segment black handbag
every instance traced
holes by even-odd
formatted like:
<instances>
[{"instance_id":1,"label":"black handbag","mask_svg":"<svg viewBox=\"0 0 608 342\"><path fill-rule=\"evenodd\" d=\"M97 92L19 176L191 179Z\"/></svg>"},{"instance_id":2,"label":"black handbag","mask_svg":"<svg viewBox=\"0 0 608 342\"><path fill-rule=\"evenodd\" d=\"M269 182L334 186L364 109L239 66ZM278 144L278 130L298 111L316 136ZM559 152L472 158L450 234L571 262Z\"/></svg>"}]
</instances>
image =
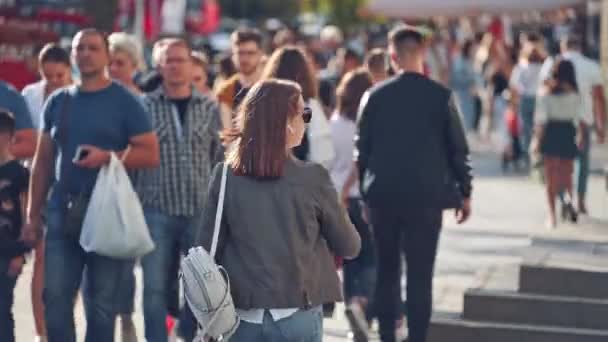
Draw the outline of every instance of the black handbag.
<instances>
[{"instance_id":1,"label":"black handbag","mask_svg":"<svg viewBox=\"0 0 608 342\"><path fill-rule=\"evenodd\" d=\"M90 200L90 196L86 195L82 192L74 196L68 195L65 202L65 212L63 226L63 232L66 237L71 240L79 241L84 220Z\"/></svg>"},{"instance_id":2,"label":"black handbag","mask_svg":"<svg viewBox=\"0 0 608 342\"><path fill-rule=\"evenodd\" d=\"M90 194L84 192L80 192L74 195L68 193L64 186L64 219L62 223L63 232L64 236L70 240L79 241L84 220L90 199ZM67 145L68 124L67 120L71 99L69 94L67 94L63 101L59 120L58 135L58 139L64 150ZM62 155L61 177L66 177L68 168L65 166L64 155Z\"/></svg>"}]
</instances>

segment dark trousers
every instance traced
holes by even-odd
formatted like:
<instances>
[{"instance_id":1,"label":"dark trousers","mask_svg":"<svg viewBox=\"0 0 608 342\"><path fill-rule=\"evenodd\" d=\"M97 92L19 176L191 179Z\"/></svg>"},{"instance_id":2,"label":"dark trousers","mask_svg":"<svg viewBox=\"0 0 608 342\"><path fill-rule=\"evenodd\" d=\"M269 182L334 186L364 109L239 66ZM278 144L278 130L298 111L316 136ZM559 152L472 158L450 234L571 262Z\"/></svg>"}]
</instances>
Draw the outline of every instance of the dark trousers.
<instances>
[{"instance_id":1,"label":"dark trousers","mask_svg":"<svg viewBox=\"0 0 608 342\"><path fill-rule=\"evenodd\" d=\"M12 311L14 302L14 290L16 283L17 277L8 276L8 266L10 262L10 259L4 258L0 258L0 341L5 342L15 342L14 329L14 320Z\"/></svg>"},{"instance_id":2,"label":"dark trousers","mask_svg":"<svg viewBox=\"0 0 608 342\"><path fill-rule=\"evenodd\" d=\"M343 286L345 301L348 303L352 297L362 297L367 299L372 302L373 291L376 271L375 264L375 256L373 236L369 225L363 220L361 200L352 198L349 201L348 213L351 221L357 230L362 240L359 256L351 260L345 260L343 268Z\"/></svg>"},{"instance_id":3,"label":"dark trousers","mask_svg":"<svg viewBox=\"0 0 608 342\"><path fill-rule=\"evenodd\" d=\"M442 210L415 208L404 209L372 208L371 215L376 243L378 269L375 296L375 307L380 326L380 335L383 342L395 342L395 324L399 316L398 307L395 302L400 296L401 262L400 254L404 253L407 266L407 302L409 337L409 342L425 342L432 310L432 283L435 259L442 222Z\"/></svg>"}]
</instances>

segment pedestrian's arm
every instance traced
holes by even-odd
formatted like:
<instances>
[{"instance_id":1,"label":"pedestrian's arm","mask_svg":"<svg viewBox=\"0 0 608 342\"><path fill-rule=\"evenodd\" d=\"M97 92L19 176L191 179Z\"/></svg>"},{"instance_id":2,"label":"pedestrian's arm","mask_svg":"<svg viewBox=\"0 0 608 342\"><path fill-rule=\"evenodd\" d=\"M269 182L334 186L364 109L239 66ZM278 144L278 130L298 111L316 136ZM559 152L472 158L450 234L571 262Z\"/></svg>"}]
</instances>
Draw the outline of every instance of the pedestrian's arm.
<instances>
[{"instance_id":1,"label":"pedestrian's arm","mask_svg":"<svg viewBox=\"0 0 608 342\"><path fill-rule=\"evenodd\" d=\"M27 190L27 186L29 183L28 176L29 178L29 172L25 171L24 179L24 183L23 183L25 191L24 191L19 195L20 199L21 208L21 214L23 218L27 218L27 202L29 197L29 193ZM18 240L16 247L16 255L23 255L31 250L31 246L27 245L24 241ZM23 231L23 227L22 228Z\"/></svg>"},{"instance_id":2,"label":"pedestrian's arm","mask_svg":"<svg viewBox=\"0 0 608 342\"><path fill-rule=\"evenodd\" d=\"M462 196L466 199L471 198L472 188L472 170L470 152L460 117L461 117L453 96L451 96L448 102L448 111L446 133L449 165L455 178L458 183Z\"/></svg>"},{"instance_id":3,"label":"pedestrian's arm","mask_svg":"<svg viewBox=\"0 0 608 342\"><path fill-rule=\"evenodd\" d=\"M604 91L604 87L600 84L594 86L592 90L593 92L593 106L595 117L595 125L599 141L603 142L605 138L606 128L607 115L606 110L606 104Z\"/></svg>"},{"instance_id":4,"label":"pedestrian's arm","mask_svg":"<svg viewBox=\"0 0 608 342\"><path fill-rule=\"evenodd\" d=\"M52 173L54 166L54 157L53 144L49 133L44 132L40 136L33 161L32 172L30 178L25 220L25 225L22 232L22 240L29 244L33 244L41 234L41 223L42 209L46 201L51 183Z\"/></svg>"},{"instance_id":5,"label":"pedestrian's arm","mask_svg":"<svg viewBox=\"0 0 608 342\"><path fill-rule=\"evenodd\" d=\"M371 141L372 135L371 128L372 111L373 101L370 101L370 94L366 92L361 100L357 122L358 129L355 138L355 153L354 157L360 178L364 176L367 169L370 156L372 143Z\"/></svg>"},{"instance_id":6,"label":"pedestrian's arm","mask_svg":"<svg viewBox=\"0 0 608 342\"><path fill-rule=\"evenodd\" d=\"M158 138L154 132L150 132L131 137L129 140L129 150L127 156L123 162L126 168L131 169L154 168L160 166L160 154ZM126 152L126 150L118 153L120 159Z\"/></svg>"},{"instance_id":7,"label":"pedestrian's arm","mask_svg":"<svg viewBox=\"0 0 608 342\"><path fill-rule=\"evenodd\" d=\"M233 124L232 123L232 118L233 112L229 105L225 103L221 102L220 103L221 122L223 129L228 129L232 128Z\"/></svg>"},{"instance_id":8,"label":"pedestrian's arm","mask_svg":"<svg viewBox=\"0 0 608 342\"><path fill-rule=\"evenodd\" d=\"M545 126L549 117L547 102L547 97L544 93L541 95L536 97L536 108L534 114L534 135L530 147L530 151L536 153L540 153L540 143L545 133Z\"/></svg>"},{"instance_id":9,"label":"pedestrian's arm","mask_svg":"<svg viewBox=\"0 0 608 342\"><path fill-rule=\"evenodd\" d=\"M344 206L347 207L348 205L348 200L350 192L352 188L356 183L359 176L357 165L358 164L354 163L349 174L341 190L341 200Z\"/></svg>"},{"instance_id":10,"label":"pedestrian's arm","mask_svg":"<svg viewBox=\"0 0 608 342\"><path fill-rule=\"evenodd\" d=\"M588 128L586 124L583 120L578 121L577 130L576 142L579 149L579 150L583 151L585 149L586 145L590 143L590 141L586 141L584 133L587 129Z\"/></svg>"},{"instance_id":11,"label":"pedestrian's arm","mask_svg":"<svg viewBox=\"0 0 608 342\"><path fill-rule=\"evenodd\" d=\"M320 165L317 165L320 179L320 185L315 203L317 204L320 215L319 220L321 232L327 243L332 253L337 256L349 259L355 258L359 254L361 246L361 239L357 231L351 222L345 209L339 202L337 197L337 193L331 181L328 171Z\"/></svg>"}]
</instances>

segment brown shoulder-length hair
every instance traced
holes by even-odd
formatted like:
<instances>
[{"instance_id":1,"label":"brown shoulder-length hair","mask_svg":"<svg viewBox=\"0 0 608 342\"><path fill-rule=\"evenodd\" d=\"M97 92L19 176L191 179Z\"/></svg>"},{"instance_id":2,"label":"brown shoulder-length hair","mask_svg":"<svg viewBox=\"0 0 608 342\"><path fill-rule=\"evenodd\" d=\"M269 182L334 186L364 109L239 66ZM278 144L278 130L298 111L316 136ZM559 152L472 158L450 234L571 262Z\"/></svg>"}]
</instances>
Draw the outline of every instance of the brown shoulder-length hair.
<instances>
[{"instance_id":1,"label":"brown shoulder-length hair","mask_svg":"<svg viewBox=\"0 0 608 342\"><path fill-rule=\"evenodd\" d=\"M275 179L282 176L285 162L288 158L287 147L287 137L286 130L289 120L297 115L298 102L302 92L300 86L296 83L291 81L272 79L267 79L258 82L252 86L238 110L236 122L238 134L229 151L226 160L236 175L253 177L259 179Z\"/></svg>"},{"instance_id":2,"label":"brown shoulder-length hair","mask_svg":"<svg viewBox=\"0 0 608 342\"><path fill-rule=\"evenodd\" d=\"M344 76L336 91L337 95L337 104L336 111L342 116L352 121L356 121L359 105L363 94L372 86L373 82L370 73L364 69L358 69L349 72Z\"/></svg>"},{"instance_id":3,"label":"brown shoulder-length hair","mask_svg":"<svg viewBox=\"0 0 608 342\"><path fill-rule=\"evenodd\" d=\"M302 95L305 101L317 97L317 80L312 65L302 50L295 46L287 46L276 50L270 57L262 74L262 79L268 79L272 78L289 80L299 84L302 90Z\"/></svg>"}]
</instances>

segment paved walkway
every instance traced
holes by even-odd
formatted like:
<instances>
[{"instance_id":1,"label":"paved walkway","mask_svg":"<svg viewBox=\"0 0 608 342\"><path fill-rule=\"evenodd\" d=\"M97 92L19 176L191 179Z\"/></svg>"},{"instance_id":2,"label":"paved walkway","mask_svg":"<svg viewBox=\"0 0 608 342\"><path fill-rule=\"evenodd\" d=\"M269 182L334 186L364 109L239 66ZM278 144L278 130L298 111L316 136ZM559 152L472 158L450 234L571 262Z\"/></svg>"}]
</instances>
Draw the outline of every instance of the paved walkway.
<instances>
[{"instance_id":1,"label":"paved walkway","mask_svg":"<svg viewBox=\"0 0 608 342\"><path fill-rule=\"evenodd\" d=\"M493 265L517 265L531 245L534 237L542 236L550 241L563 238L565 242L560 246L565 249L575 248L568 238L608 241L608 192L601 176L595 174L591 179L588 204L592 216L583 218L578 226L564 225L551 232L544 229L545 211L543 186L522 175L502 175L497 155L491 150L473 143L476 151L474 158L477 177L475 182L474 199L474 214L470 222L462 226L455 225L451 213L446 213L444 230L440 246L436 271L435 286L435 309L442 311L460 311L462 306L462 294L466 288L476 285L476 273L485 267ZM29 296L29 282L31 271L28 265L18 284L16 300L17 341L33 341L34 333ZM335 317L325 321L326 341L331 342L348 341L348 327L339 307ZM593 168L598 170L608 163L608 146L594 148ZM76 312L79 336L83 336L84 321L80 304ZM139 333L143 332L141 312L141 305L137 306L136 319ZM136 302L140 304L140 292Z\"/></svg>"}]
</instances>

